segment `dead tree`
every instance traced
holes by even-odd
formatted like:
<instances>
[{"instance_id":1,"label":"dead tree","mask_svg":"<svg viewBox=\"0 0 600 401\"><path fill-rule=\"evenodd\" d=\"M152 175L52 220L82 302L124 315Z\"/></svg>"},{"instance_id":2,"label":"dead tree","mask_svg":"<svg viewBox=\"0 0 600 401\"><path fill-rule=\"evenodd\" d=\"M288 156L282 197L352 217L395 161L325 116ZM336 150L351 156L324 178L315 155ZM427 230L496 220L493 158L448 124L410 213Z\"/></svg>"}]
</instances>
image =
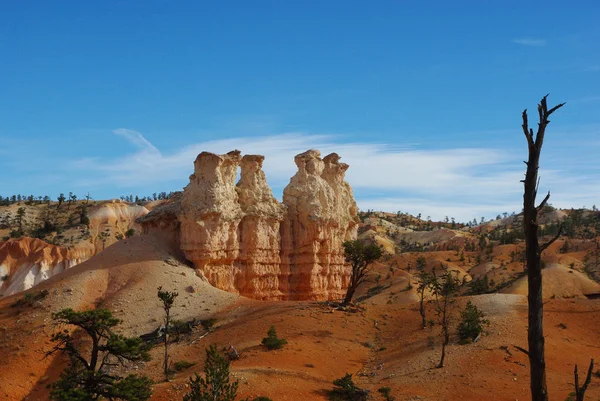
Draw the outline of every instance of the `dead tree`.
<instances>
[{"instance_id":1,"label":"dead tree","mask_svg":"<svg viewBox=\"0 0 600 401\"><path fill-rule=\"evenodd\" d=\"M526 254L528 285L528 352L530 364L530 385L532 401L547 401L548 397L546 381L544 341L543 327L542 280L541 253L559 237L562 231L560 228L555 237L542 245L538 242L538 228L537 217L539 212L546 204L550 196L549 192L538 206L535 205L539 182L538 177L539 161L549 116L566 103L562 103L550 109L547 108L547 95L542 98L538 107L539 123L535 137L533 129L529 128L527 110L522 112L522 127L528 143L528 159L525 163L527 167L524 183L524 220L523 224L526 241Z\"/></svg>"},{"instance_id":2,"label":"dead tree","mask_svg":"<svg viewBox=\"0 0 600 401\"><path fill-rule=\"evenodd\" d=\"M594 364L594 359L591 359L586 378L584 383L581 388L579 385L578 367L576 363L574 370L574 383L575 387L576 401L584 401L585 393L591 381Z\"/></svg>"}]
</instances>

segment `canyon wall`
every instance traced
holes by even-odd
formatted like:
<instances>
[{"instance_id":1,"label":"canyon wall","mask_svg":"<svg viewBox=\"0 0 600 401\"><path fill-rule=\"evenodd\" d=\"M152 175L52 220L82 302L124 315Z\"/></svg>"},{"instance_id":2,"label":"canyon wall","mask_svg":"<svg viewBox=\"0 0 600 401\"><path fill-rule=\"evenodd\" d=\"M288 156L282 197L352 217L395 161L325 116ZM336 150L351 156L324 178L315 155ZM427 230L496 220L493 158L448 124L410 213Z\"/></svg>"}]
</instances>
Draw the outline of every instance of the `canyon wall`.
<instances>
[{"instance_id":1,"label":"canyon wall","mask_svg":"<svg viewBox=\"0 0 600 401\"><path fill-rule=\"evenodd\" d=\"M284 191L283 204L277 201L267 183L262 166L265 157L258 155L244 155L236 150L223 155L206 152L200 153L194 163L194 171L177 206L158 208L140 220L145 233L151 234L165 228L171 231L178 231L177 240L184 255L209 282L216 287L258 299L337 299L343 295L349 279L349 269L345 263L342 244L344 240L356 239L358 212L349 184L343 180L348 164L339 163L339 156L334 153L321 160L319 151L311 150L294 157L298 170ZM241 176L236 185L238 168ZM172 219L176 214L177 222Z\"/></svg>"},{"instance_id":2,"label":"canyon wall","mask_svg":"<svg viewBox=\"0 0 600 401\"><path fill-rule=\"evenodd\" d=\"M0 295L7 296L29 289L52 276L72 267L88 259L89 255L84 251L69 250L63 247L52 245L38 239L27 238L12 239L0 244Z\"/></svg>"},{"instance_id":3,"label":"canyon wall","mask_svg":"<svg viewBox=\"0 0 600 401\"><path fill-rule=\"evenodd\" d=\"M145 207L114 200L87 207L89 221L88 225L68 223L69 225L54 233L50 243L39 239L26 237L0 242L0 296L8 296L28 289L56 274L73 267L95 255L127 235L129 230L140 233L142 226L135 221L142 218L149 212ZM35 214L47 215L51 212L57 214L58 206L54 205L28 206L27 214L31 219L40 218ZM70 211L64 205L62 211L65 215L78 216L75 207Z\"/></svg>"}]
</instances>

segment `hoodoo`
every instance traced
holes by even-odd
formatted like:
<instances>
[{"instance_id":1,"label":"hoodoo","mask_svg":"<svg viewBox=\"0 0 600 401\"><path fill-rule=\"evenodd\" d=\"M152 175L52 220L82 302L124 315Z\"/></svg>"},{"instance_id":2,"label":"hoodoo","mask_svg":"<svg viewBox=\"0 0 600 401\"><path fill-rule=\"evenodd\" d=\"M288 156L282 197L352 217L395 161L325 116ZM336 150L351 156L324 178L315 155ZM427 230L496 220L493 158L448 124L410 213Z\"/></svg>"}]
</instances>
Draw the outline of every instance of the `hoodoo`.
<instances>
[{"instance_id":1,"label":"hoodoo","mask_svg":"<svg viewBox=\"0 0 600 401\"><path fill-rule=\"evenodd\" d=\"M350 275L343 256L343 241L356 238L358 220L356 203L350 186L343 178L349 165L339 162L340 157L334 153L321 160L319 150L310 150L294 157L298 170L284 191L283 204L277 201L267 183L262 166L265 157L258 155L243 155L236 150L223 155L206 152L201 153L194 163L194 170L181 198L155 209L141 220L145 233L156 235L166 227L173 233L183 254L210 283L218 288L259 299L332 299L342 297ZM235 182L240 167L240 180Z\"/></svg>"}]
</instances>

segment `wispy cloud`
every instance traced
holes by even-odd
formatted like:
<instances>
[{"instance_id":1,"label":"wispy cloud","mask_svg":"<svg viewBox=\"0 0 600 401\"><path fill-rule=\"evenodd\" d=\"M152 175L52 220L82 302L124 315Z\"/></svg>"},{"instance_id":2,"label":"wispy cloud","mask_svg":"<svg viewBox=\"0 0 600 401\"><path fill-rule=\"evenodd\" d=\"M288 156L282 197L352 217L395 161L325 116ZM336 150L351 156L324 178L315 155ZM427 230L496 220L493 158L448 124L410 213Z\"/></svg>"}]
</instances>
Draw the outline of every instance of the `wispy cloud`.
<instances>
[{"instance_id":1,"label":"wispy cloud","mask_svg":"<svg viewBox=\"0 0 600 401\"><path fill-rule=\"evenodd\" d=\"M437 219L449 214L459 219L471 219L474 214L478 216L486 210L504 211L499 205L486 207L491 202L495 204L498 192L509 198L518 199L520 172L511 166L518 166L514 156L494 149L472 148L420 150L410 146L401 146L382 143L341 143L342 136L292 133L259 137L230 138L192 144L168 154L163 154L140 133L132 130L120 129L113 132L136 145L136 150L124 156L112 159L84 158L72 162L68 169L78 171L81 176L73 183L91 190L95 187L118 187L128 191L137 188L153 188L158 189L178 181L182 187L187 184L186 179L192 171L194 158L202 151L225 153L233 149L239 149L245 154L261 154L265 156L264 170L276 196L281 199L282 190L297 170L293 160L295 155L310 148L319 149L323 156L335 151L351 166L346 177L353 187L362 209L373 208L389 210L402 209L416 213L425 211ZM469 206L475 202L483 202L479 207ZM414 199L431 199L425 203Z\"/></svg>"},{"instance_id":2,"label":"wispy cloud","mask_svg":"<svg viewBox=\"0 0 600 401\"><path fill-rule=\"evenodd\" d=\"M308 149L319 149L323 156L336 151L349 166L346 178L352 186L360 208L395 212L399 210L439 219L447 215L462 221L494 216L499 213L521 210L523 165L526 149L503 149L476 147L423 149L419 146L369 142L346 142L343 135L318 135L299 132L274 135L241 137L199 142L168 151L160 150L139 132L122 128L112 132L133 145L130 151L111 157L83 157L65 162L45 160L45 174L63 178L61 182L54 182L52 187L92 193L97 198L131 193L145 195L158 191L184 188L187 183L196 157L202 150L222 154L237 148L244 154L261 154L265 156L264 169L275 196L281 199L283 189L297 170L293 156ZM551 203L558 207L579 207L585 205L600 204L600 167L592 165L581 170L581 163L586 163L590 159L578 157L565 160L564 146L549 142L543 167L553 166L540 171L541 178L540 193L552 190ZM577 150L573 149L567 153L575 155Z\"/></svg>"},{"instance_id":3,"label":"wispy cloud","mask_svg":"<svg viewBox=\"0 0 600 401\"><path fill-rule=\"evenodd\" d=\"M535 38L517 38L510 41L513 43L526 46L537 46L537 47L541 46L545 46L547 43L547 41L543 39Z\"/></svg>"}]
</instances>

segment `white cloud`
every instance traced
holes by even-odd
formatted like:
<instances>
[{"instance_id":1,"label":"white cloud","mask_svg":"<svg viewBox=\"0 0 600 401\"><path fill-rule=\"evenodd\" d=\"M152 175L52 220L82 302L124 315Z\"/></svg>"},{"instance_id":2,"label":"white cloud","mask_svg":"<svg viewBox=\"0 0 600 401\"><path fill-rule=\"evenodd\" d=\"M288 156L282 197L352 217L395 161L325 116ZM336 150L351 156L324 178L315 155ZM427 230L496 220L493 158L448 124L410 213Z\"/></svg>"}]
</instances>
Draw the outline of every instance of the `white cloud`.
<instances>
[{"instance_id":1,"label":"white cloud","mask_svg":"<svg viewBox=\"0 0 600 401\"><path fill-rule=\"evenodd\" d=\"M435 218L440 218L449 213L455 217L466 220L487 211L486 206L472 207L465 206L466 202L487 204L501 193L505 197L518 197L520 172L511 167L517 165L513 157L493 149L475 148L424 150L381 143L340 143L341 137L295 133L258 137L233 138L203 142L189 145L170 154L163 154L138 132L125 129L113 131L135 145L137 150L125 156L110 160L94 158L84 158L74 161L70 169L80 172L80 178L75 184L84 187L119 187L127 190L142 189L145 193L160 190L168 183L179 182L181 187L187 184L187 178L192 171L195 158L201 151L209 151L221 154L237 148L244 154L261 154L265 156L264 168L268 181L277 197L281 198L282 191L296 171L294 156L310 148L319 149L323 156L335 151L351 166L346 177L353 187L362 209L370 208L395 210L400 209L409 210L409 205L415 205L415 213L426 213ZM416 201L415 197L421 197L429 202ZM495 213L505 210L489 207Z\"/></svg>"},{"instance_id":2,"label":"white cloud","mask_svg":"<svg viewBox=\"0 0 600 401\"><path fill-rule=\"evenodd\" d=\"M522 185L519 181L523 178L525 151L523 146L517 151L482 148L429 149L380 143L344 143L342 136L291 133L267 136L220 139L192 144L169 152L161 152L140 133L132 130L120 129L113 132L135 145L135 149L122 156L110 158L82 158L63 165L61 173L70 177L69 183L79 186L82 192L101 193L116 196L126 193L148 194L157 191L184 188L193 169L193 162L200 152L209 151L221 154L238 148L244 154L261 154L265 156L264 169L275 196L281 199L282 190L297 171L293 156L308 149L319 149L323 156L336 151L349 166L346 178L353 188L360 208L394 212L400 210L431 217L437 220L449 215L461 222L484 216L488 218L503 212L520 211L522 200ZM577 167L559 161L545 162L547 166L560 166L561 169L541 170L540 194L552 190L551 203L558 207L574 207L600 205L600 170L587 170L587 176L576 175Z\"/></svg>"},{"instance_id":3,"label":"white cloud","mask_svg":"<svg viewBox=\"0 0 600 401\"><path fill-rule=\"evenodd\" d=\"M153 145L140 133L136 131L128 129L121 128L113 131L114 134L121 136L125 138L139 149L146 152L152 154L161 155L157 148Z\"/></svg>"},{"instance_id":4,"label":"white cloud","mask_svg":"<svg viewBox=\"0 0 600 401\"><path fill-rule=\"evenodd\" d=\"M535 38L516 38L518 39L513 39L512 42L513 43L526 46L537 46L537 47L541 46L545 46L547 43L547 41L543 39Z\"/></svg>"}]
</instances>

